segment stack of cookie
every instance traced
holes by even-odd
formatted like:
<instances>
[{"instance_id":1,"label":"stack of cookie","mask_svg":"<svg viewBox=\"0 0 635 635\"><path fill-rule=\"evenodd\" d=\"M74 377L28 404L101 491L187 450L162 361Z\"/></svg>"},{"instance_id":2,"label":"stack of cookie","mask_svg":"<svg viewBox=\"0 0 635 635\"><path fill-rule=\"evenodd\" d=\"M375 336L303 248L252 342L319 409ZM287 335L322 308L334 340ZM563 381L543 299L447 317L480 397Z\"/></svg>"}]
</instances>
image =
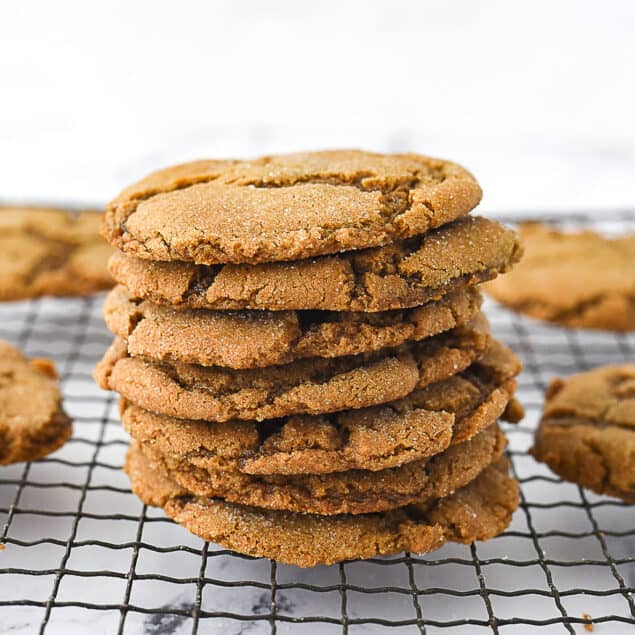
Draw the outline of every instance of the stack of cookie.
<instances>
[{"instance_id":1,"label":"stack of cookie","mask_svg":"<svg viewBox=\"0 0 635 635\"><path fill-rule=\"evenodd\" d=\"M120 392L122 422L133 438L126 465L134 491L148 504L161 506L170 517L204 538L244 553L304 566L408 550L423 553L451 540L464 542L491 537L505 529L518 502L517 483L509 477L502 453L506 442L496 420L519 418L519 406L512 400L520 364L510 350L491 337L476 285L508 269L521 255L515 233L490 220L467 215L480 201L481 190L471 175L456 164L415 155L379 155L353 151L336 151L237 161L200 161L159 171L124 191L107 209L103 233L117 249L109 269L119 284L105 301L105 318L116 339L95 372L99 385Z\"/></svg>"}]
</instances>

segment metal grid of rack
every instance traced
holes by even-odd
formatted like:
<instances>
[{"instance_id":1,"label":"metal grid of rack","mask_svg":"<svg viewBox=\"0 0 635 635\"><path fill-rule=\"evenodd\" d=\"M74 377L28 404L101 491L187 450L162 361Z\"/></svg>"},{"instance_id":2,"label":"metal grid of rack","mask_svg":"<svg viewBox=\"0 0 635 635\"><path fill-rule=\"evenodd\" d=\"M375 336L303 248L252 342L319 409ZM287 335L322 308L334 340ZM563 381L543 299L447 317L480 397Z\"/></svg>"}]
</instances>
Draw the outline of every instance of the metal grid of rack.
<instances>
[{"instance_id":1,"label":"metal grid of rack","mask_svg":"<svg viewBox=\"0 0 635 635\"><path fill-rule=\"evenodd\" d=\"M53 357L59 367L67 410L75 419L75 434L62 450L39 462L0 468L0 608L0 628L16 633L62 633L91 631L95 633L299 633L448 632L532 632L628 632L635 624L635 518L632 508L614 499L598 496L560 480L528 455L546 384L553 375L566 375L601 364L635 359L635 336L575 331L539 324L487 303L486 307L494 332L520 354L526 364L517 393L527 410L527 418L517 426L506 426L513 469L522 486L521 506L505 534L484 544L450 545L423 558L410 554L305 570L241 556L200 540L166 519L160 510L144 507L132 493L121 468L128 439L119 424L115 396L100 391L92 382L91 370L110 340L101 317L101 297L79 299L50 299L0 305L0 337L18 344L28 355ZM635 214L598 214L570 217L566 224L591 226L612 233L635 230Z\"/></svg>"}]
</instances>

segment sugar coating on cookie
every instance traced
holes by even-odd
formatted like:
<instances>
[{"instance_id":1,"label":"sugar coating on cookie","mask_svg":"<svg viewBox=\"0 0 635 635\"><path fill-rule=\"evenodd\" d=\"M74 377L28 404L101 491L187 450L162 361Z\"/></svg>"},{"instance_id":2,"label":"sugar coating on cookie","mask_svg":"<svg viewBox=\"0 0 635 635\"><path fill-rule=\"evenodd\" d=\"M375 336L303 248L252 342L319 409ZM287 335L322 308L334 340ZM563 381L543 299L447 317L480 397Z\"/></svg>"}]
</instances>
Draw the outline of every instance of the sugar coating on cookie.
<instances>
[{"instance_id":1,"label":"sugar coating on cookie","mask_svg":"<svg viewBox=\"0 0 635 635\"><path fill-rule=\"evenodd\" d=\"M244 554L274 559L280 562L305 567L334 563L350 559L363 559L406 551L425 553L439 548L448 541L467 543L490 538L502 532L508 525L519 501L518 482L508 476L508 461L503 459L487 468L467 486L458 490L446 498L423 505L413 505L389 512L361 515L325 516L261 509L234 504L218 499L194 496L175 482L151 469L142 453L134 445L129 451L125 468L131 480L132 489L146 504L162 507L168 516L198 536Z\"/></svg>"},{"instance_id":2,"label":"sugar coating on cookie","mask_svg":"<svg viewBox=\"0 0 635 635\"><path fill-rule=\"evenodd\" d=\"M246 265L204 266L181 262L156 262L133 257L118 251L111 257L109 268L114 278L136 296L158 303L185 308L355 311L374 312L418 306L456 289L494 278L497 274L505 271L520 258L521 250L516 234L498 223L481 217L467 217L412 239L376 248L298 261Z\"/></svg>"},{"instance_id":3,"label":"sugar coating on cookie","mask_svg":"<svg viewBox=\"0 0 635 635\"><path fill-rule=\"evenodd\" d=\"M115 246L125 252L145 259L190 261L201 264L262 262L296 260L313 256L376 246L423 233L468 213L481 201L481 189L472 175L454 163L413 154L384 155L352 150L342 150L265 157L248 161L199 161L158 171L124 190L107 208L103 230L104 236Z\"/></svg>"},{"instance_id":4,"label":"sugar coating on cookie","mask_svg":"<svg viewBox=\"0 0 635 635\"><path fill-rule=\"evenodd\" d=\"M0 300L9 301L48 295L61 296L71 296L88 294L112 287L114 283L107 269L107 262L113 250L99 234L101 214L86 212L74 214L63 210L44 208L0 207Z\"/></svg>"},{"instance_id":5,"label":"sugar coating on cookie","mask_svg":"<svg viewBox=\"0 0 635 635\"><path fill-rule=\"evenodd\" d=\"M529 316L567 326L622 331L635 331L635 235L610 239L589 231L567 233L536 223L529 223L520 226L520 234L525 250L524 259L508 274L486 284L484 289L501 303Z\"/></svg>"},{"instance_id":6,"label":"sugar coating on cookie","mask_svg":"<svg viewBox=\"0 0 635 635\"><path fill-rule=\"evenodd\" d=\"M22 461L34 461L52 452L62 446L70 436L72 429L71 421L62 409L60 392L54 365L49 359L26 359L20 351L5 341L0 340L0 466Z\"/></svg>"},{"instance_id":7,"label":"sugar coating on cookie","mask_svg":"<svg viewBox=\"0 0 635 635\"><path fill-rule=\"evenodd\" d=\"M547 390L543 417L536 433L535 444L532 452L536 459L545 463L563 479L577 483L598 493L619 497L628 502L635 503L635 364L598 367L591 371L574 375L565 380L557 379L553 380Z\"/></svg>"}]
</instances>

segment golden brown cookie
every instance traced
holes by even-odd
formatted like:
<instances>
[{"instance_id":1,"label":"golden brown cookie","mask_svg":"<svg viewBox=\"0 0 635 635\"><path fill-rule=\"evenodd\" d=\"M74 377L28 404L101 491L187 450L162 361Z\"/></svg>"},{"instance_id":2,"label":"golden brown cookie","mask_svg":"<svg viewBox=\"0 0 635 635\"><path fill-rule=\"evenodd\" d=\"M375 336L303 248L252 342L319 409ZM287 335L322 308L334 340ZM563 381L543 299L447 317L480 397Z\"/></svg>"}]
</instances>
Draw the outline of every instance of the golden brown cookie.
<instances>
[{"instance_id":1,"label":"golden brown cookie","mask_svg":"<svg viewBox=\"0 0 635 635\"><path fill-rule=\"evenodd\" d=\"M391 340L398 341L402 336L391 336L395 329L381 327L381 319L376 324L372 314L299 314L295 312L176 310L134 298L122 287L118 286L107 296L104 306L104 318L109 329L117 336L126 340L128 353L134 357L143 357L158 361L171 360L207 366L222 366L237 369L260 368L288 363L298 359L313 357L332 358L382 349ZM437 325L424 323L413 336L419 339L419 334L437 330ZM484 330L484 317L476 316L472 330Z\"/></svg>"},{"instance_id":2,"label":"golden brown cookie","mask_svg":"<svg viewBox=\"0 0 635 635\"><path fill-rule=\"evenodd\" d=\"M489 340L487 326L480 316L475 321L441 335L394 349L386 349L377 352L329 359L320 358L300 359L283 366L238 370L176 362L156 362L128 355L125 341L116 340L95 369L94 378L103 389L116 391L132 402L149 410L177 417L213 421L226 421L232 419L253 419L260 420L302 413L316 414L369 406L403 397L416 388L448 377L462 370L484 353Z\"/></svg>"},{"instance_id":3,"label":"golden brown cookie","mask_svg":"<svg viewBox=\"0 0 635 635\"><path fill-rule=\"evenodd\" d=\"M591 232L564 233L537 223L529 223L521 226L520 231L526 254L520 264L510 273L486 285L486 291L501 303L529 316L567 326L622 331L635 331L635 235L609 239Z\"/></svg>"},{"instance_id":4,"label":"golden brown cookie","mask_svg":"<svg viewBox=\"0 0 635 635\"><path fill-rule=\"evenodd\" d=\"M196 495L221 498L230 502L263 508L332 515L345 513L358 514L389 510L409 504L446 496L476 478L486 467L500 458L506 444L506 438L495 424L466 441L452 446L441 453L430 458L379 471L358 470L314 475L249 475L243 472L218 471L194 464L187 459L177 459L159 453L150 445L138 444L153 469L175 481Z\"/></svg>"},{"instance_id":5,"label":"golden brown cookie","mask_svg":"<svg viewBox=\"0 0 635 635\"><path fill-rule=\"evenodd\" d=\"M456 164L413 154L383 155L351 150L342 150L265 157L248 161L199 161L158 171L126 189L108 206L103 227L104 236L122 251L146 259L166 261L190 261L201 264L230 263L251 263L301 259L318 255L376 246L423 233L468 213L481 200L481 190L472 175Z\"/></svg>"},{"instance_id":6,"label":"golden brown cookie","mask_svg":"<svg viewBox=\"0 0 635 635\"><path fill-rule=\"evenodd\" d=\"M71 421L62 409L60 392L54 365L50 360L44 359L27 360L20 351L0 339L0 466L22 461L33 461L43 457L61 447L69 437L72 431Z\"/></svg>"},{"instance_id":7,"label":"golden brown cookie","mask_svg":"<svg viewBox=\"0 0 635 635\"><path fill-rule=\"evenodd\" d=\"M244 265L205 266L179 262L158 262L139 259L116 251L109 263L109 268L115 279L129 289L132 295L161 304L167 304L180 308L353 311L374 312L418 306L451 291L493 278L499 273L505 271L520 258L521 248L514 232L493 221L480 217L468 217L413 239L377 248L300 261Z\"/></svg>"},{"instance_id":8,"label":"golden brown cookie","mask_svg":"<svg viewBox=\"0 0 635 635\"><path fill-rule=\"evenodd\" d=\"M554 379L547 390L543 417L536 433L535 444L532 453L536 459L545 463L563 479L577 483L598 493L619 497L627 502L635 503L635 364L626 364L619 366L606 366L572 376L565 380Z\"/></svg>"},{"instance_id":9,"label":"golden brown cookie","mask_svg":"<svg viewBox=\"0 0 635 635\"><path fill-rule=\"evenodd\" d=\"M145 504L162 507L167 515L193 533L207 540L248 555L271 558L284 563L307 567L358 558L363 559L406 551L425 553L441 547L447 541L466 543L490 538L502 532L508 525L518 505L519 494L518 482L508 476L508 464L505 458L486 469L471 483L444 499L425 505L416 505L380 514L325 516L250 508L215 499L193 496L180 486L150 469L142 454L134 446L128 453L126 468L134 491Z\"/></svg>"},{"instance_id":10,"label":"golden brown cookie","mask_svg":"<svg viewBox=\"0 0 635 635\"><path fill-rule=\"evenodd\" d=\"M235 421L210 425L204 421L181 420L149 412L124 400L120 404L123 426L134 439L164 455L217 471L240 471L250 474L320 474L357 469L376 471L394 467L438 454L451 444L468 440L494 423L500 416L507 417L506 409L515 388L514 377L520 369L518 358L501 344L494 342L492 348L501 347L508 359L500 363L503 355L490 352L462 373L414 392L405 398L382 406L336 413L329 416L295 416L262 422Z\"/></svg>"},{"instance_id":11,"label":"golden brown cookie","mask_svg":"<svg viewBox=\"0 0 635 635\"><path fill-rule=\"evenodd\" d=\"M113 250L99 235L100 214L88 212L75 214L61 210L44 208L0 207L0 300L8 301L50 295L62 296L83 295L112 287L114 282L107 270L107 262Z\"/></svg>"}]
</instances>

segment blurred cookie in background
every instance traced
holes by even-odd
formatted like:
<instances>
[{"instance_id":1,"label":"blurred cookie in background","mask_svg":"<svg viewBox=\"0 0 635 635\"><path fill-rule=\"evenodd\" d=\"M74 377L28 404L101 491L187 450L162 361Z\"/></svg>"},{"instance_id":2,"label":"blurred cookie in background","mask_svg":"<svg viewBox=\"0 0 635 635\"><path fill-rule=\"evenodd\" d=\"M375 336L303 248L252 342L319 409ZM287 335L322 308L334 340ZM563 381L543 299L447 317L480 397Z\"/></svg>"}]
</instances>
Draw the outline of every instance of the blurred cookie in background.
<instances>
[{"instance_id":1,"label":"blurred cookie in background","mask_svg":"<svg viewBox=\"0 0 635 635\"><path fill-rule=\"evenodd\" d=\"M565 326L618 331L635 331L635 235L607 238L591 231L563 232L539 223L524 223L519 228L525 251L524 257L508 275L500 277L484 285L485 291L505 306L535 318L560 324Z\"/></svg>"},{"instance_id":2,"label":"blurred cookie in background","mask_svg":"<svg viewBox=\"0 0 635 635\"><path fill-rule=\"evenodd\" d=\"M87 211L76 213L60 209L0 206L0 301L12 301L49 295L58 296L74 296L90 294L113 286L113 281L107 270L107 262L113 250L99 235L101 213Z\"/></svg>"}]
</instances>

